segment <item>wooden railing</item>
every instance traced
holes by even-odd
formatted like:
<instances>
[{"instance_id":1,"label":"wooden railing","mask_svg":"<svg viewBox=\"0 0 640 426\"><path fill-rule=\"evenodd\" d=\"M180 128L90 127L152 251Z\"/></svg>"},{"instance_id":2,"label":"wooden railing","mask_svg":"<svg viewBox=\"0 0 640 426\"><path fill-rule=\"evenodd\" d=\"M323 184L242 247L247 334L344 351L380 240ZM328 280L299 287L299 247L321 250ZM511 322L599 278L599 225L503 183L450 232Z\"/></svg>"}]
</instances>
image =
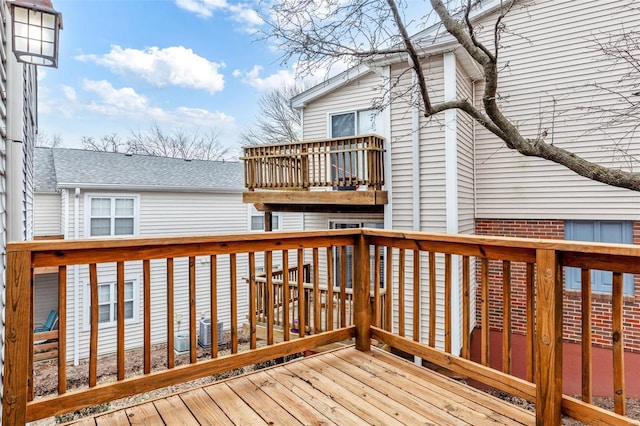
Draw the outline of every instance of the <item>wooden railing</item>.
<instances>
[{"instance_id":1,"label":"wooden railing","mask_svg":"<svg viewBox=\"0 0 640 426\"><path fill-rule=\"evenodd\" d=\"M588 423L638 424L625 417L624 348L622 273L640 274L640 247L622 245L412 233L365 229L196 237L9 243L8 248L5 366L2 424L18 424L233 369L354 337L357 349L369 350L372 339L498 389L534 401L538 425L560 424L562 413ZM583 269L583 286L589 287L590 269L613 271L612 322L614 413L592 405L588 391L582 401L562 394L562 269L565 265ZM288 309L283 309L284 342L274 344L275 314L266 317L266 339L257 341L256 268L260 262L265 271L267 306L275 306L273 258L278 256L278 264L297 267L300 272L308 261L315 276L347 273L343 259L335 270L331 250L351 246L353 251L352 310L348 315L345 297L326 306L337 309L338 322L329 321L324 332L322 327L320 279L313 279L308 292L301 279L296 284L299 295L312 294L313 309L297 311L302 324L308 319L313 326L295 338L288 333L294 318ZM58 267L60 332L57 394L40 399L33 399L32 268ZM86 270L91 303L87 348L89 367L84 387L67 390L65 329L71 316L66 307L67 281L77 264ZM119 365L111 377L97 377L100 336L108 331L99 327L97 306L98 270L114 269L117 277L118 299L116 352ZM125 378L125 328L123 295L124 278L130 268L142 270L141 324L143 335L144 366L139 375ZM512 271L520 266L526 271L527 374L523 380L512 375L510 328ZM224 308L230 308L230 354L221 356L215 343L204 357L197 356L196 337L197 307L203 303L210 308L213 325ZM496 314L489 306L490 262L500 262L503 318L502 371L490 368L489 320ZM186 290L190 337L188 365L175 366L173 339L174 305ZM166 368L151 368L152 328L163 328L166 342ZM243 318L239 296L248 291L248 348L241 347L238 337L239 318ZM481 328L481 362L470 360L470 337L473 326ZM591 378L591 361L585 348L582 375L588 388ZM229 306L223 306L218 299L219 292L229 292ZM582 316L589 319L591 306L588 300L582 302ZM588 326L582 336L584 348L592 346ZM182 262L186 267L185 282L177 279ZM282 305L289 306L291 294L284 290ZM289 274L281 274L284 288L290 288ZM211 327L211 342L217 342L217 327ZM163 321L157 322L150 313L161 311ZM387 289L385 299L380 297L382 281ZM479 292L479 304L474 303L474 293ZM248 289L241 288L248 275ZM338 292L347 294L343 284Z\"/></svg>"},{"instance_id":2,"label":"wooden railing","mask_svg":"<svg viewBox=\"0 0 640 426\"><path fill-rule=\"evenodd\" d=\"M384 139L376 135L360 135L362 136L347 137L281 144L248 146L243 148L244 156L245 186L251 191L255 189L308 189L314 187L334 187L342 189L352 189L365 185L370 189L380 190L384 182L383 168L384 160Z\"/></svg>"}]
</instances>

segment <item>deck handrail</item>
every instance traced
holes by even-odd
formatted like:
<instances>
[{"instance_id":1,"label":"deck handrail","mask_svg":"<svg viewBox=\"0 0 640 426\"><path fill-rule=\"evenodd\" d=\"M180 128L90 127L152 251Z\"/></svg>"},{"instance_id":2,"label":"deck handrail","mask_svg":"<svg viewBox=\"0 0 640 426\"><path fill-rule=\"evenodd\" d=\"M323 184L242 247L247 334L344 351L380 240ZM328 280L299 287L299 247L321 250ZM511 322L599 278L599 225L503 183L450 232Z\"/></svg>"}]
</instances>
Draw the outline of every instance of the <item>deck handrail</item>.
<instances>
[{"instance_id":1,"label":"deck handrail","mask_svg":"<svg viewBox=\"0 0 640 426\"><path fill-rule=\"evenodd\" d=\"M278 144L243 146L244 155L240 158L244 161L245 185L250 192L256 189L282 189L286 190L334 187L351 189L366 185L368 189L380 190L384 182L384 138L374 134L363 135Z\"/></svg>"},{"instance_id":2,"label":"deck handrail","mask_svg":"<svg viewBox=\"0 0 640 426\"><path fill-rule=\"evenodd\" d=\"M367 229L330 230L210 236L139 238L22 242L8 244L7 263L5 367L2 424L18 424L118 398L186 381L353 337L359 350L368 350L372 338L492 386L535 401L537 424L559 424L562 411L580 420L632 423L625 415L623 302L622 273L640 274L640 247L630 245L434 234ZM581 401L562 395L562 268L566 266L579 267L587 276L591 269L613 271L612 319L615 414L592 406L588 388ZM304 262L311 260L314 312L320 312L320 282L333 283L332 273L346 274L345 255L333 266L332 248L348 246L353 250L353 303L349 324L345 319L344 297L338 305L337 320L331 315L325 331L317 314L311 321L310 334L302 332L297 339L287 334L283 343L273 343L273 316L267 323L267 347L256 347L255 285L257 256L263 259L266 276L268 302L273 305L273 273L274 255L282 265L295 265L302 271ZM98 361L97 268L114 263L118 278L118 288L122 288L125 269L138 264L143 278L144 375L124 378L124 312L118 311L117 377L114 383L97 384L96 370ZM190 365L176 366L173 362L173 327L167 323L167 370L150 371L151 288L159 283L152 277L150 261L165 260L167 276L159 285L172 290L176 284L173 277L181 258L188 260L186 267L189 298ZM33 350L32 271L39 267L57 267L59 276L59 393L43 399L33 400ZM511 317L503 316L503 371L489 368L489 285L491 268L499 268L503 295L509 295L513 271L522 265L526 290L527 376L524 380L513 377L510 362ZM91 296L88 388L70 391L66 390L66 343L67 313L66 302L67 280L76 264L85 265ZM216 344L211 346L211 358L200 362L196 356L196 293L198 269L196 258L208 260L211 318L214 325L218 307L216 297L223 265L229 265L231 297L231 355L218 357ZM238 259L248 257L250 351L238 351L238 281L243 274L238 269ZM452 300L456 285L461 285L461 353L453 347ZM481 362L470 361L470 331L475 324L481 331ZM469 295L474 276L481 299L477 324L470 314L474 305ZM387 287L384 310L377 296L371 302L371 288L379 295L382 276ZM583 375L589 387L591 368L590 359L583 364ZM173 298L167 297L167 318L173 318ZM510 297L501 298L503 312L510 312ZM590 318L590 301L584 301L582 316ZM591 335L583 335L583 348L591 345ZM217 342L216 327L211 327L211 342ZM285 329L290 329L291 317L285 313ZM300 280L297 287L303 295L307 288ZM422 297L428 298L428 309L423 309ZM436 317L436 310L443 309L444 318ZM283 285L289 286L287 274L283 274ZM327 275L320 278L321 265ZM429 327L420 329L426 319ZM339 293L347 294L343 284Z\"/></svg>"}]
</instances>

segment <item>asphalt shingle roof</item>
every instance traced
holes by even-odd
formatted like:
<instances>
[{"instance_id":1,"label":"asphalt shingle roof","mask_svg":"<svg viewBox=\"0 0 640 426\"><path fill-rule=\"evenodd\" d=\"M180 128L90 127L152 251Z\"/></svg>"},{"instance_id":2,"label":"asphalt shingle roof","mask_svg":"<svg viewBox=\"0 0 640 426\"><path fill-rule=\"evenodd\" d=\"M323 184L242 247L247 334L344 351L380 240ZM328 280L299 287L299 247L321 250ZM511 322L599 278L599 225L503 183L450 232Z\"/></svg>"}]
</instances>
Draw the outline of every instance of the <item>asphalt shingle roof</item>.
<instances>
[{"instance_id":1,"label":"asphalt shingle roof","mask_svg":"<svg viewBox=\"0 0 640 426\"><path fill-rule=\"evenodd\" d=\"M35 176L36 190L43 191L49 189L53 183L54 187L102 187L107 186L140 188L195 191L220 190L235 190L239 191L243 189L243 166L241 162L229 161L217 161L189 160L161 157L60 148L36 148L35 159Z\"/></svg>"}]
</instances>

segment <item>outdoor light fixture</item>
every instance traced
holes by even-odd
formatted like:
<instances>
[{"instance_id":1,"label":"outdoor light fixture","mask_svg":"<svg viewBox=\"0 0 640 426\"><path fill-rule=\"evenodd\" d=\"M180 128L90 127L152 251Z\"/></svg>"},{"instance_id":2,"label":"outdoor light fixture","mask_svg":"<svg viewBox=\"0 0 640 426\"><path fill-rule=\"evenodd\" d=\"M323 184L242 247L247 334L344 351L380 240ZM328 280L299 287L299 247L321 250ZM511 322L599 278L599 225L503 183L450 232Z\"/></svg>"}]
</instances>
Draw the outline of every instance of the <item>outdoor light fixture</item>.
<instances>
[{"instance_id":1,"label":"outdoor light fixture","mask_svg":"<svg viewBox=\"0 0 640 426\"><path fill-rule=\"evenodd\" d=\"M54 9L50 0L15 0L6 2L11 6L13 51L18 61L31 64L57 68L59 39L59 31L62 27L62 15Z\"/></svg>"}]
</instances>

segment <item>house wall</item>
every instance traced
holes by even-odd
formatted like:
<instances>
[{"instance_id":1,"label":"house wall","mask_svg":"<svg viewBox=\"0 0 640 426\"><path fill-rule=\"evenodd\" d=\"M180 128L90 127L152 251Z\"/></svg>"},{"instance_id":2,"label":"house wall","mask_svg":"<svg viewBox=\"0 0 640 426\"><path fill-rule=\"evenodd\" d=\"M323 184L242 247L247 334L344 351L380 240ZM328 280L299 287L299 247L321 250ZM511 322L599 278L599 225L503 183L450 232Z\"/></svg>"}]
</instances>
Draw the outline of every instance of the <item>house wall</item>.
<instances>
[{"instance_id":1,"label":"house wall","mask_svg":"<svg viewBox=\"0 0 640 426\"><path fill-rule=\"evenodd\" d=\"M544 1L526 2L526 7L515 7L504 21L508 29L501 37L499 94L506 116L517 125L525 137L535 138L543 130L549 132L546 140L603 165L628 168L628 160L640 154L636 132L628 132L635 124L634 120L625 120L618 126L606 128L600 124L607 119L607 108L620 108L624 105L619 97L596 88L592 82L598 81L626 95L633 90L619 81L627 67L622 62L612 65L596 47L593 38L605 39L610 34L637 27L637 13L624 6L631 4L625 0L610 1L586 0L579 2L579 14L575 2ZM481 126L476 128L477 217L493 219L615 219L640 220L640 194L590 181L548 161L521 155L510 150ZM476 98L481 99L483 86L479 82L476 86Z\"/></svg>"},{"instance_id":2,"label":"house wall","mask_svg":"<svg viewBox=\"0 0 640 426\"><path fill-rule=\"evenodd\" d=\"M158 236L244 233L248 231L249 206L242 203L240 192L224 193L114 192L109 190L110 195L139 194L139 236ZM82 265L77 270L70 266L68 272L68 311L67 328L69 361L73 359L73 332L75 325L73 311L77 297L80 359L87 357L89 340L88 313L89 297L88 292L89 274L87 265ZM152 260L151 265L151 304L152 344L166 342L166 282L166 260ZM177 331L180 320L180 330L188 329L188 281L189 271L187 258L176 258L174 265L174 326ZM139 309L127 324L125 348L139 347L143 337L142 305L143 295L141 262L125 262L125 280L136 279L138 284ZM219 255L217 259L217 300L218 320L223 321L225 330L230 329L230 255ZM196 274L196 310L198 318L210 316L210 258L198 256L195 260ZM247 255L238 255L236 260L237 270L237 296L238 310L237 319L239 326L245 322L248 314L248 288L244 279L248 274ZM84 191L76 198L72 191L69 202L69 237L74 238L74 203L78 202L79 238L86 238L85 217L86 193L96 194L100 191ZM99 331L99 354L113 353L116 348L116 326L103 327ZM116 264L101 264L98 268L99 283L116 282ZM302 228L302 214L283 214L283 229L296 230ZM76 296L74 284L76 275L79 288Z\"/></svg>"},{"instance_id":3,"label":"house wall","mask_svg":"<svg viewBox=\"0 0 640 426\"><path fill-rule=\"evenodd\" d=\"M41 236L62 235L63 233L61 227L61 196L57 193L37 193L34 197L34 236Z\"/></svg>"},{"instance_id":4,"label":"house wall","mask_svg":"<svg viewBox=\"0 0 640 426\"><path fill-rule=\"evenodd\" d=\"M564 239L564 220L533 220L481 219L476 222L476 234L483 235L553 239ZM624 324L624 349L634 352L640 352L640 277L635 276L633 296L624 296L623 306ZM611 348L611 295L593 292L592 301L592 340L595 346ZM512 325L514 333L524 334L526 330L525 296L526 292L525 281L525 265L520 263L512 264ZM581 342L581 296L579 291L565 290L563 296L563 319L564 339L569 342ZM502 330L502 263L497 261L490 261L490 285L489 289L490 317L490 326L492 330ZM640 221L633 222L633 244L640 244ZM480 307L480 299L476 298L476 302Z\"/></svg>"}]
</instances>

